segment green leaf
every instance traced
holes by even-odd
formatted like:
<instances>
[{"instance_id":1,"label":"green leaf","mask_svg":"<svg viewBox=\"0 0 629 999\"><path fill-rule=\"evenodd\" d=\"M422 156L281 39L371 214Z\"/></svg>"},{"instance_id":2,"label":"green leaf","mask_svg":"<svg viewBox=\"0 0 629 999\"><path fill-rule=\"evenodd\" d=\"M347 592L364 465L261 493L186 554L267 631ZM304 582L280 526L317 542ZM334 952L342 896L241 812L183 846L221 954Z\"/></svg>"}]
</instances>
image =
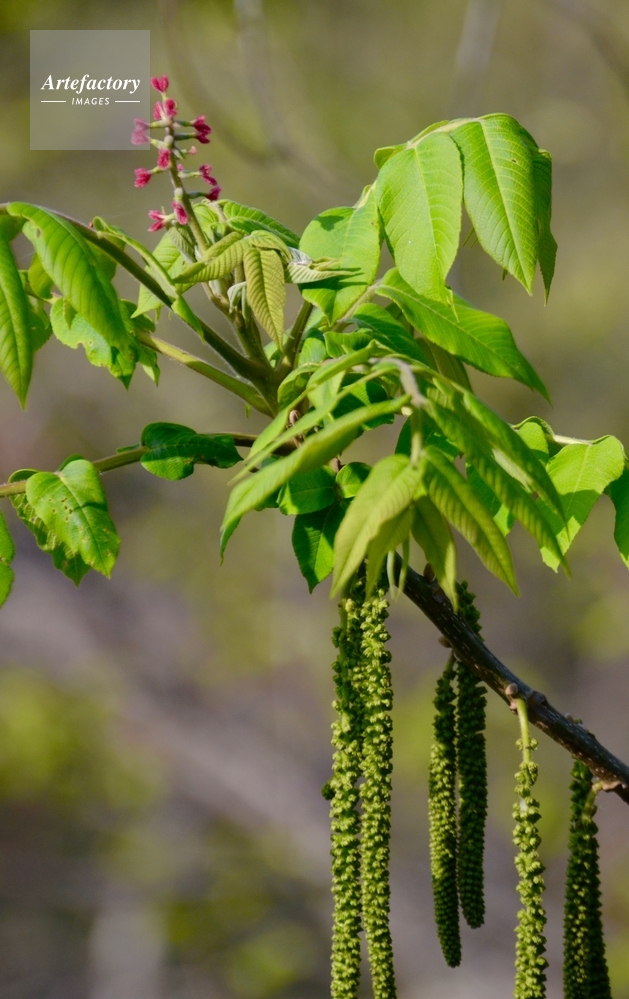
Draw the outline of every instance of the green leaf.
<instances>
[{"instance_id":1,"label":"green leaf","mask_svg":"<svg viewBox=\"0 0 629 999\"><path fill-rule=\"evenodd\" d=\"M58 473L38 472L28 477L26 485L26 497L36 516L72 554L78 554L86 564L109 578L119 550L120 542L108 512L106 499L98 473L91 463L82 459L71 461Z\"/></svg>"},{"instance_id":2,"label":"green leaf","mask_svg":"<svg viewBox=\"0 0 629 999\"><path fill-rule=\"evenodd\" d=\"M295 519L292 535L293 548L302 574L308 583L309 592L332 572L334 565L334 538L345 513L346 504L338 502L312 513L299 514Z\"/></svg>"},{"instance_id":3,"label":"green leaf","mask_svg":"<svg viewBox=\"0 0 629 999\"><path fill-rule=\"evenodd\" d=\"M307 437L303 445L287 456L271 463L256 473L249 474L232 489L222 525L221 551L224 551L227 542L241 518L269 497L295 474L313 469L325 464L344 450L357 435L364 423L379 416L398 411L408 400L407 395L398 398L358 409L334 421L316 433ZM292 430L297 432L298 423Z\"/></svg>"},{"instance_id":4,"label":"green leaf","mask_svg":"<svg viewBox=\"0 0 629 999\"><path fill-rule=\"evenodd\" d=\"M305 365L310 363L319 364L328 357L324 336L319 330L313 330L304 340L299 355L298 361L300 366Z\"/></svg>"},{"instance_id":5,"label":"green leaf","mask_svg":"<svg viewBox=\"0 0 629 999\"><path fill-rule=\"evenodd\" d=\"M306 389L310 378L314 371L318 369L319 365L314 363L306 363L299 366L289 373L285 379L280 383L277 394L277 400L279 405L283 408L290 405L299 398Z\"/></svg>"},{"instance_id":6,"label":"green leaf","mask_svg":"<svg viewBox=\"0 0 629 999\"><path fill-rule=\"evenodd\" d=\"M15 392L24 407L32 371L33 351L31 332L31 318L28 302L9 242L0 230L0 368L8 383Z\"/></svg>"},{"instance_id":7,"label":"green leaf","mask_svg":"<svg viewBox=\"0 0 629 999\"><path fill-rule=\"evenodd\" d=\"M377 197L385 229L399 273L417 293L448 303L452 300L451 293L445 286L445 280L457 253L461 224L463 184L460 153L452 138L444 132L433 132L417 144L389 158L380 171L377 182Z\"/></svg>"},{"instance_id":8,"label":"green leaf","mask_svg":"<svg viewBox=\"0 0 629 999\"><path fill-rule=\"evenodd\" d=\"M299 473L291 477L280 490L278 498L278 505L281 512L286 515L304 514L316 512L330 506L336 500L335 481L335 473L328 465L313 470Z\"/></svg>"},{"instance_id":9,"label":"green leaf","mask_svg":"<svg viewBox=\"0 0 629 999\"><path fill-rule=\"evenodd\" d=\"M629 569L629 469L625 468L621 476L610 483L606 490L614 505L616 513L614 537L623 562Z\"/></svg>"},{"instance_id":10,"label":"green leaf","mask_svg":"<svg viewBox=\"0 0 629 999\"><path fill-rule=\"evenodd\" d=\"M169 229L163 235L153 251L153 256L173 280L178 278L184 268L188 267L188 262L173 241L171 234L175 230ZM140 285L137 306L134 313L134 318L152 310L160 310L164 303L155 296L144 285ZM146 266L145 270L149 273L150 267Z\"/></svg>"},{"instance_id":11,"label":"green leaf","mask_svg":"<svg viewBox=\"0 0 629 999\"><path fill-rule=\"evenodd\" d=\"M374 339L370 331L368 332L360 330L349 332L326 331L324 335L324 340L327 351L327 356L331 358L339 358L354 351L363 349L369 345Z\"/></svg>"},{"instance_id":12,"label":"green leaf","mask_svg":"<svg viewBox=\"0 0 629 999\"><path fill-rule=\"evenodd\" d=\"M104 339L118 350L129 360L134 360L135 350L125 325L118 297L111 283L94 264L94 258L82 236L70 223L41 208L17 201L9 205L8 210L11 214L25 217L31 223L24 226L25 234L33 244L45 270L72 306Z\"/></svg>"},{"instance_id":13,"label":"green leaf","mask_svg":"<svg viewBox=\"0 0 629 999\"><path fill-rule=\"evenodd\" d=\"M429 445L424 451L426 466L424 482L428 495L442 515L461 533L472 546L488 569L517 593L511 554L503 535L473 488L438 448Z\"/></svg>"},{"instance_id":14,"label":"green leaf","mask_svg":"<svg viewBox=\"0 0 629 999\"><path fill-rule=\"evenodd\" d=\"M245 276L247 284L247 299L256 318L279 348L284 338L284 311L286 296L286 290L283 265L281 258L275 250L260 250L252 246L246 246L243 259Z\"/></svg>"},{"instance_id":15,"label":"green leaf","mask_svg":"<svg viewBox=\"0 0 629 999\"><path fill-rule=\"evenodd\" d=\"M553 436L552 430L544 421L537 417L531 417L517 425L514 428L522 439L544 465L546 465L550 457L550 452L548 438Z\"/></svg>"},{"instance_id":16,"label":"green leaf","mask_svg":"<svg viewBox=\"0 0 629 999\"><path fill-rule=\"evenodd\" d=\"M9 532L2 514L0 512L0 607L4 604L10 593L13 584L14 574L10 566L15 554L15 550L12 539Z\"/></svg>"},{"instance_id":17,"label":"green leaf","mask_svg":"<svg viewBox=\"0 0 629 999\"><path fill-rule=\"evenodd\" d=\"M358 492L369 475L372 466L362 462L350 462L341 468L336 477L336 484L342 497L348 499L353 498Z\"/></svg>"},{"instance_id":18,"label":"green leaf","mask_svg":"<svg viewBox=\"0 0 629 999\"><path fill-rule=\"evenodd\" d=\"M78 314L62 299L56 299L50 311L50 317L55 337L63 344L74 349L83 346L88 360L92 365L106 368L128 388L135 368L135 362L130 361L100 335L82 316Z\"/></svg>"},{"instance_id":19,"label":"green leaf","mask_svg":"<svg viewBox=\"0 0 629 999\"><path fill-rule=\"evenodd\" d=\"M404 280L397 270L393 269L386 273L377 293L391 299L399 305L408 321L427 339L480 370L492 375L512 378L548 397L547 390L530 364L517 348L510 329L504 320L474 308L458 296L454 295L454 308L418 295Z\"/></svg>"},{"instance_id":20,"label":"green leaf","mask_svg":"<svg viewBox=\"0 0 629 999\"><path fill-rule=\"evenodd\" d=\"M12 504L17 514L25 525L33 534L40 549L51 554L54 567L61 571L78 586L85 575L90 569L79 554L71 552L43 522L28 501L25 492L11 497ZM22 481L38 473L32 469L23 469L12 474L9 481Z\"/></svg>"},{"instance_id":21,"label":"green leaf","mask_svg":"<svg viewBox=\"0 0 629 999\"><path fill-rule=\"evenodd\" d=\"M335 545L335 564L333 594L342 591L364 559L368 547L386 522L395 518L409 507L421 481L422 468L411 464L405 455L395 454L383 459L374 466L364 484L355 497L337 534Z\"/></svg>"},{"instance_id":22,"label":"green leaf","mask_svg":"<svg viewBox=\"0 0 629 999\"><path fill-rule=\"evenodd\" d=\"M33 352L36 352L43 347L50 337L52 333L52 328L48 314L45 310L41 301L30 296L27 296L29 311L31 338Z\"/></svg>"},{"instance_id":23,"label":"green leaf","mask_svg":"<svg viewBox=\"0 0 629 999\"><path fill-rule=\"evenodd\" d=\"M541 509L518 481L510 476L494 458L482 426L467 412L464 417L433 402L429 412L447 438L455 444L477 471L483 481L498 499L522 524L535 538L540 546L549 549L560 562L564 561L553 530ZM499 511L490 509L490 513L493 517Z\"/></svg>"},{"instance_id":24,"label":"green leaf","mask_svg":"<svg viewBox=\"0 0 629 999\"><path fill-rule=\"evenodd\" d=\"M546 516L554 530L562 553L566 552L586 520L595 502L608 486L624 473L624 449L619 440L610 435L595 441L565 445L548 463L547 470L561 498L565 517L564 525L552 510L545 509ZM547 547L541 547L542 557L551 568L557 569L558 559Z\"/></svg>"},{"instance_id":25,"label":"green leaf","mask_svg":"<svg viewBox=\"0 0 629 999\"><path fill-rule=\"evenodd\" d=\"M554 273L557 249L557 245L551 230L552 198L552 157L546 150L536 149L533 154L533 170L535 182L536 210L538 230L538 251L539 263L545 290L545 297L547 301Z\"/></svg>"},{"instance_id":26,"label":"green leaf","mask_svg":"<svg viewBox=\"0 0 629 999\"><path fill-rule=\"evenodd\" d=\"M538 255L537 209L532 151L528 135L515 119L505 114L492 114L476 120L465 122L451 131L452 138L459 148L463 158L464 192L465 205L479 241L487 253L531 292Z\"/></svg>"},{"instance_id":27,"label":"green leaf","mask_svg":"<svg viewBox=\"0 0 629 999\"><path fill-rule=\"evenodd\" d=\"M439 583L456 610L458 601L456 586L456 546L448 524L432 501L428 496L421 496L415 503L415 509L412 524L412 535L423 551L428 563L432 566Z\"/></svg>"},{"instance_id":28,"label":"green leaf","mask_svg":"<svg viewBox=\"0 0 629 999\"><path fill-rule=\"evenodd\" d=\"M31 263L28 270L28 282L35 293L39 298L47 300L50 296L52 285L52 281L42 266L41 261L37 253L34 253Z\"/></svg>"},{"instance_id":29,"label":"green leaf","mask_svg":"<svg viewBox=\"0 0 629 999\"><path fill-rule=\"evenodd\" d=\"M352 319L359 327L369 329L378 343L395 355L401 355L430 367L430 361L421 345L388 311L373 303L362 304L354 313Z\"/></svg>"},{"instance_id":30,"label":"green leaf","mask_svg":"<svg viewBox=\"0 0 629 999\"><path fill-rule=\"evenodd\" d=\"M407 148L407 143L394 145L385 147L381 147L374 152L374 165L380 170L391 157Z\"/></svg>"},{"instance_id":31,"label":"green leaf","mask_svg":"<svg viewBox=\"0 0 629 999\"><path fill-rule=\"evenodd\" d=\"M243 262L244 252L249 242L240 234L231 232L210 246L203 256L202 260L186 266L180 272L176 278L176 283L189 286L194 283L200 283L218 279L227 275Z\"/></svg>"},{"instance_id":32,"label":"green leaf","mask_svg":"<svg viewBox=\"0 0 629 999\"><path fill-rule=\"evenodd\" d=\"M409 508L402 511L392 518L382 523L375 537L369 542L366 553L367 567L366 589L368 594L372 593L380 578L384 561L389 553L395 550L408 541L413 517L413 510Z\"/></svg>"},{"instance_id":33,"label":"green leaf","mask_svg":"<svg viewBox=\"0 0 629 999\"><path fill-rule=\"evenodd\" d=\"M227 200L221 200L219 203L231 227L243 233L249 233L259 230L266 230L279 236L287 245L295 248L299 247L299 237L289 229L262 211Z\"/></svg>"},{"instance_id":34,"label":"green leaf","mask_svg":"<svg viewBox=\"0 0 629 999\"><path fill-rule=\"evenodd\" d=\"M199 434L187 427L181 425L168 423L153 423L146 426L142 433L141 444L150 450L141 458L141 463L146 470L159 477L174 480L180 480L187 477L193 473L195 464L200 463L222 468L229 468L242 460L234 444L233 438L227 434Z\"/></svg>"},{"instance_id":35,"label":"green leaf","mask_svg":"<svg viewBox=\"0 0 629 999\"><path fill-rule=\"evenodd\" d=\"M351 276L325 280L325 286L315 287L303 286L302 297L307 301L321 308L332 324L345 315L376 277L380 258L381 236L375 186L366 189L359 203L353 208L342 207L325 211L315 218L307 227L300 241L300 249L314 259L326 257L336 259L340 268L353 271Z\"/></svg>"}]
</instances>

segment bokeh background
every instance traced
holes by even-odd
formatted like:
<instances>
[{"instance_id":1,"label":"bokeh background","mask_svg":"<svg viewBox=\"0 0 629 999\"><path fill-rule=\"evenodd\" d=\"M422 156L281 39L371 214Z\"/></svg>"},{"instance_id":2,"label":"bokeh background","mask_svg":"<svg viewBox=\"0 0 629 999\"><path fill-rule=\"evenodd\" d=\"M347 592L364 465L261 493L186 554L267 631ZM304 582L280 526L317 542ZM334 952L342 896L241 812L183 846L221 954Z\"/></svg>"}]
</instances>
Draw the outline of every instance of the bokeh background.
<instances>
[{"instance_id":1,"label":"bokeh background","mask_svg":"<svg viewBox=\"0 0 629 999\"><path fill-rule=\"evenodd\" d=\"M329 775L334 609L325 583L310 598L291 554L291 521L270 510L245 518L220 566L217 537L230 475L203 467L181 484L154 479L136 465L106 477L111 509L124 543L112 581L90 574L77 591L6 510L18 547L15 590L0 614L0 999L323 999L328 995L330 910L326 803L318 791ZM117 0L3 0L0 4L0 191L2 199L29 199L86 220L99 213L142 239L149 210L168 200L166 189L133 190L133 168L153 159L145 152L30 152L28 138L29 28L151 28L153 72L170 74L173 94L190 113L206 113L215 130L209 156L227 196L263 208L298 231L323 208L352 203L374 175L372 152L446 117L500 111L514 114L555 157L554 227L560 248L555 284L547 307L539 287L531 300L473 245L463 249L453 277L457 289L476 304L507 317L521 346L552 390L553 408L518 385L473 374L475 388L513 422L536 412L560 433L591 439L610 432L629 443L629 9L623 0L277 0ZM445 968L432 921L427 846L426 789L433 688L445 656L434 630L407 601L391 607L395 715L392 921L401 998L505 997L512 989L516 897L511 826L516 725L501 701L489 697L490 805L487 854L488 918L483 929L465 932L462 969ZM513 533L522 596L515 599L461 546L462 571L478 595L487 643L505 662L584 722L620 756L629 758L629 576L614 549L612 505L605 499L597 506L571 552L572 581L546 570L529 538ZM159 390L139 371L129 389L52 340L39 355L27 410L0 384L0 480L19 467L53 468L71 452L97 458L139 440L142 426L157 419L183 423L201 431L254 430L262 424L212 384L164 362ZM569 758L543 735L538 753L548 916L549 997L561 996L561 910L566 851ZM615 999L629 996L629 811L611 794L600 803L604 906ZM177 320L161 317L161 334L201 353ZM389 443L385 428L359 443L360 456L374 459Z\"/></svg>"}]
</instances>

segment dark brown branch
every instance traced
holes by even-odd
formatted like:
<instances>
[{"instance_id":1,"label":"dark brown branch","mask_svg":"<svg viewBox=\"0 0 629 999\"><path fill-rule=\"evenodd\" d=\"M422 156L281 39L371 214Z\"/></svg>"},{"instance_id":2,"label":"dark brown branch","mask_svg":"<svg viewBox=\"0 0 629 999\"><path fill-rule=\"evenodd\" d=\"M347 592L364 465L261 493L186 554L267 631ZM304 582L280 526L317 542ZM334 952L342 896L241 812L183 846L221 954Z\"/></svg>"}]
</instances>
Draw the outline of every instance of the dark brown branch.
<instances>
[{"instance_id":1,"label":"dark brown branch","mask_svg":"<svg viewBox=\"0 0 629 999\"><path fill-rule=\"evenodd\" d=\"M457 658L471 668L479 677L511 706L518 697L526 699L530 721L551 738L585 763L595 776L602 780L608 790L613 790L629 805L629 767L610 752L587 729L553 707L542 693L531 688L504 665L453 609L451 602L438 585L409 568L404 589L406 595L432 622L450 644ZM398 572L402 563L398 559Z\"/></svg>"}]
</instances>

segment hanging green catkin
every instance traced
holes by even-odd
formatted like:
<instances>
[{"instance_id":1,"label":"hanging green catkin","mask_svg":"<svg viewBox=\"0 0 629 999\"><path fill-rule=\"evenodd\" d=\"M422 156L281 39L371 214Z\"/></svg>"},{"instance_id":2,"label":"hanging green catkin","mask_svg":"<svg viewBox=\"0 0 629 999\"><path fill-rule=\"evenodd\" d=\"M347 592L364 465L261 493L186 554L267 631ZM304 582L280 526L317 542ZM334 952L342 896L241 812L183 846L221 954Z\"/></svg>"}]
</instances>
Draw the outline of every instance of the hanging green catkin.
<instances>
[{"instance_id":1,"label":"hanging green catkin","mask_svg":"<svg viewBox=\"0 0 629 999\"><path fill-rule=\"evenodd\" d=\"M486 690L469 667L458 662L457 671L458 687L457 710L457 764L459 779L459 809L457 873L459 898L462 912L469 926L475 929L483 924L485 915L483 862L484 854L485 824L487 813L487 769L485 739L485 720ZM457 583L459 602L459 614L479 636L481 631L479 623L480 615L474 604L474 595L469 591L467 582Z\"/></svg>"},{"instance_id":2,"label":"hanging green catkin","mask_svg":"<svg viewBox=\"0 0 629 999\"><path fill-rule=\"evenodd\" d=\"M545 969L548 963L544 957L546 940L543 931L546 921L546 917L542 902L542 895L545 887L543 877L544 866L539 858L538 849L541 841L537 828L539 817L539 804L532 795L531 791L537 779L538 767L531 759L531 753L537 746L536 740L530 738L526 702L522 699L517 699L517 706L522 738L517 742L522 751L522 762L516 776L516 793L518 797L512 814L515 820L514 841L518 848L515 864L519 876L518 891L522 905L518 915L518 925L516 929L516 974L514 994L515 999L544 999L546 978Z\"/></svg>"},{"instance_id":3,"label":"hanging green catkin","mask_svg":"<svg viewBox=\"0 0 629 999\"><path fill-rule=\"evenodd\" d=\"M597 830L595 820L597 784L593 786L591 773L580 760L575 760L572 772L571 791L571 816L569 840L569 856L566 879L564 918L564 959L563 974L565 999L612 999L605 953L601 914Z\"/></svg>"},{"instance_id":4,"label":"hanging green catkin","mask_svg":"<svg viewBox=\"0 0 629 999\"><path fill-rule=\"evenodd\" d=\"M390 806L392 755L392 686L389 665L391 657L385 646L390 637L384 625L388 615L384 589L379 589L363 603L361 616L362 638L362 736L363 746L362 769L364 781L360 790L362 799L361 850L362 910L374 999L394 999L396 993L391 936L389 926L389 870Z\"/></svg>"},{"instance_id":5,"label":"hanging green catkin","mask_svg":"<svg viewBox=\"0 0 629 999\"><path fill-rule=\"evenodd\" d=\"M456 753L456 723L453 682L455 674L455 658L451 656L437 685L434 703L435 711L429 773L429 813L431 869L436 927L445 960L450 967L460 965L461 957L457 886Z\"/></svg>"},{"instance_id":6,"label":"hanging green catkin","mask_svg":"<svg viewBox=\"0 0 629 999\"><path fill-rule=\"evenodd\" d=\"M357 782L361 772L362 749L361 742L362 711L358 677L362 668L362 640L361 617L364 595L364 577L356 582L349 596L340 604L341 626L333 631L333 641L339 652L333 667L336 692L334 706L339 716L332 728L333 759L332 778L324 789L324 796L331 800L332 891L334 900L331 996L335 999L356 999L360 981L361 944L360 940L361 918L360 857L358 798Z\"/></svg>"}]
</instances>

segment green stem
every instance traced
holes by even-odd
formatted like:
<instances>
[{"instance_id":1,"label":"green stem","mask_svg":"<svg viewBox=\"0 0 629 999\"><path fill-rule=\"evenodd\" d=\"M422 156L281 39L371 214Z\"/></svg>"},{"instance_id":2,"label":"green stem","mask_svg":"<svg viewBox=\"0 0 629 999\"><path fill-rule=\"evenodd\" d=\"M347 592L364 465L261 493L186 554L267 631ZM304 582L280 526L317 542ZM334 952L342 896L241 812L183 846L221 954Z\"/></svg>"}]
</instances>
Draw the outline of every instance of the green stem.
<instances>
[{"instance_id":1,"label":"green stem","mask_svg":"<svg viewBox=\"0 0 629 999\"><path fill-rule=\"evenodd\" d=\"M527 705L525 699L518 698L516 702L521 734L523 762L527 765L531 763L531 743L529 722Z\"/></svg>"},{"instance_id":2,"label":"green stem","mask_svg":"<svg viewBox=\"0 0 629 999\"><path fill-rule=\"evenodd\" d=\"M281 372L281 381L285 376L292 369L301 340L301 338L314 307L311 303L305 302L302 305L284 346L284 356L281 363L278 367L278 376Z\"/></svg>"},{"instance_id":3,"label":"green stem","mask_svg":"<svg viewBox=\"0 0 629 999\"><path fill-rule=\"evenodd\" d=\"M200 374L227 389L244 400L255 409L267 415L272 415L271 409L255 388L214 367L208 363L192 354L161 339L146 333L138 333L138 340L146 346Z\"/></svg>"}]
</instances>

